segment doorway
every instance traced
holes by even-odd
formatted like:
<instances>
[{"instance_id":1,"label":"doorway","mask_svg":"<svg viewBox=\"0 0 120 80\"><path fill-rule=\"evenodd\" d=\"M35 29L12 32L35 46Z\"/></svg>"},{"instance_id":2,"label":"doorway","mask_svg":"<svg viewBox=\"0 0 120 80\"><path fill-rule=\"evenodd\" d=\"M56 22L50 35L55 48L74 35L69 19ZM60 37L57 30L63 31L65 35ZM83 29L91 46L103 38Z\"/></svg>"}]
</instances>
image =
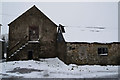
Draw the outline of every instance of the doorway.
<instances>
[{"instance_id":1,"label":"doorway","mask_svg":"<svg viewBox=\"0 0 120 80\"><path fill-rule=\"evenodd\" d=\"M33 51L28 51L28 58L29 60L33 59Z\"/></svg>"},{"instance_id":2,"label":"doorway","mask_svg":"<svg viewBox=\"0 0 120 80\"><path fill-rule=\"evenodd\" d=\"M39 37L39 27L37 26L29 26L29 40L32 41L37 41Z\"/></svg>"}]
</instances>

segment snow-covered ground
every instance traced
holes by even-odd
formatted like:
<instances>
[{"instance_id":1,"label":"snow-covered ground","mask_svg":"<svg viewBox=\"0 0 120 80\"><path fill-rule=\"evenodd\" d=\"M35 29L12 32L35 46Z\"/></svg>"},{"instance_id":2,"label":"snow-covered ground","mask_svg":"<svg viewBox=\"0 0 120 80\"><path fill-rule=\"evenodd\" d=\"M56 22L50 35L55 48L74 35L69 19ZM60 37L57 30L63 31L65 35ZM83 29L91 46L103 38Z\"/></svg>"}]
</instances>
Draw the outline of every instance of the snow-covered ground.
<instances>
[{"instance_id":1,"label":"snow-covered ground","mask_svg":"<svg viewBox=\"0 0 120 80\"><path fill-rule=\"evenodd\" d=\"M0 72L0 77L5 78L93 78L102 77L104 78L106 76L113 76L118 74L118 66L101 66L97 65L91 66L90 65L78 66L74 64L67 65L62 62L62 61L57 58L50 58L46 59L40 59L40 61L29 60L27 61L18 61L4 62L0 63L0 65L3 65L0 68L1 69Z\"/></svg>"}]
</instances>

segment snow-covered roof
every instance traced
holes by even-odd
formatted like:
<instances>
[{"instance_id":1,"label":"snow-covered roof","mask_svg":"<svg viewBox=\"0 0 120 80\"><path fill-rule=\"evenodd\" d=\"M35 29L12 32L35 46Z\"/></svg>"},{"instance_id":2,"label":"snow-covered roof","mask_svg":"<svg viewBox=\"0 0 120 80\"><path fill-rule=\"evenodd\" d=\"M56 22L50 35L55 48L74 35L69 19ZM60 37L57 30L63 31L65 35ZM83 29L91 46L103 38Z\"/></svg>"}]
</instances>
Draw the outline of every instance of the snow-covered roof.
<instances>
[{"instance_id":1,"label":"snow-covered roof","mask_svg":"<svg viewBox=\"0 0 120 80\"><path fill-rule=\"evenodd\" d=\"M66 42L81 42L94 43L94 42L101 43L107 43L118 42L117 39L118 41L117 37L118 38L117 34L115 35L113 35L113 32L106 29L93 29L84 27L80 28L82 27L65 27L65 31L67 32L63 33L64 38Z\"/></svg>"}]
</instances>

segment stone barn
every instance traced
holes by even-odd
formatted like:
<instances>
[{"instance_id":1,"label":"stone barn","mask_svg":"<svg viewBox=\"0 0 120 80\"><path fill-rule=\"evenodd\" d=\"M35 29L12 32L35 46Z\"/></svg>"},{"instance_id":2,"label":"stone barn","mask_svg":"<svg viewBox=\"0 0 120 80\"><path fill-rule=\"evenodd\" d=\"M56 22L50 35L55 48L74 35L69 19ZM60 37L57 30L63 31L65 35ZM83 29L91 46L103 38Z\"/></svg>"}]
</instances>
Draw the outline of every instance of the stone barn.
<instances>
[{"instance_id":1,"label":"stone barn","mask_svg":"<svg viewBox=\"0 0 120 80\"><path fill-rule=\"evenodd\" d=\"M45 15L35 6L34 6L28 10L12 22L9 25L8 23L9 29L9 46L7 56L7 60L17 60L34 59L45 58L56 57L58 55L57 52L57 35L59 34L63 34L61 33L63 28L59 27L59 29L60 33L56 33L58 32L57 29L58 26L53 22ZM60 38L59 36L58 38Z\"/></svg>"},{"instance_id":2,"label":"stone barn","mask_svg":"<svg viewBox=\"0 0 120 80\"><path fill-rule=\"evenodd\" d=\"M12 22L9 25L9 46L7 56L7 60L23 60L44 58L48 58L57 57L67 64L89 65L120 65L120 42L102 43L92 42L94 43L82 42L66 42L62 33L65 33L64 26L60 25L58 26L53 22L45 15L35 6L34 6L28 10Z\"/></svg>"}]
</instances>

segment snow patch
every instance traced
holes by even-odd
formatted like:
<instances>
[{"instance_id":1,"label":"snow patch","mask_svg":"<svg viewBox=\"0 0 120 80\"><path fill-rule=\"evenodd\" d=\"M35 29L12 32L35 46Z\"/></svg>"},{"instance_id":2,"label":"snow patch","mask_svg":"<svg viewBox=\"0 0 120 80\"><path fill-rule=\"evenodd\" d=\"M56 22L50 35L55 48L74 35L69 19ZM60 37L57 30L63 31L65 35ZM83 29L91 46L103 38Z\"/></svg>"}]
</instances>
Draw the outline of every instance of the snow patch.
<instances>
[{"instance_id":1,"label":"snow patch","mask_svg":"<svg viewBox=\"0 0 120 80\"><path fill-rule=\"evenodd\" d=\"M0 74L3 74L2 78L3 77L15 77L32 78L87 78L102 77L106 76L117 75L118 73L118 66L105 66L95 65L89 66L91 65L83 65L85 66L78 65L80 66L73 64L67 65L63 62L57 58L49 58L47 59L40 59L40 61L29 60L27 61L13 61L0 63L1 66L2 64L2 70L0 70Z\"/></svg>"}]
</instances>

